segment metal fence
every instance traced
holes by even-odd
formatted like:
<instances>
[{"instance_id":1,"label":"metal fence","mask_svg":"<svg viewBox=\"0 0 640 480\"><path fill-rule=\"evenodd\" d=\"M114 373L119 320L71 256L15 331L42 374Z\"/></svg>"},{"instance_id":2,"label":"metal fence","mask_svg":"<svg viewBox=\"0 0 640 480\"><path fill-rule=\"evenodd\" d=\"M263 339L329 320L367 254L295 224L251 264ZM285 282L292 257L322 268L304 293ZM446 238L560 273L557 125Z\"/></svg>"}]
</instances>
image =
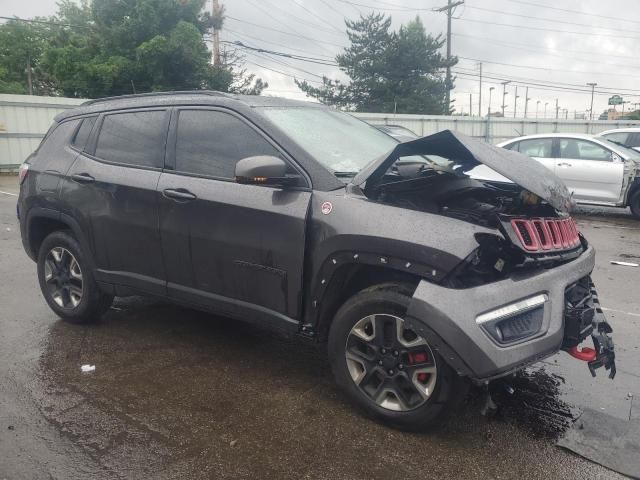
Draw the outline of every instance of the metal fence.
<instances>
[{"instance_id":1,"label":"metal fence","mask_svg":"<svg viewBox=\"0 0 640 480\"><path fill-rule=\"evenodd\" d=\"M404 126L419 135L426 135L446 129L458 130L468 135L495 143L515 137L529 134L558 132L595 134L608 129L640 126L640 121L604 121L492 118L449 116L360 113L356 113L359 118L374 124L388 124ZM85 99L0 94L0 170L15 170L19 165L38 145L57 114L82 103Z\"/></svg>"},{"instance_id":2,"label":"metal fence","mask_svg":"<svg viewBox=\"0 0 640 480\"><path fill-rule=\"evenodd\" d=\"M611 129L633 127L640 127L640 121L599 121L552 119L541 119L495 118L448 116L363 113L357 113L356 116L370 123L377 124L399 125L407 128L420 136L427 135L446 129L456 130L473 137L483 139L492 143L498 143L518 136L542 133L575 133L596 134Z\"/></svg>"},{"instance_id":3,"label":"metal fence","mask_svg":"<svg viewBox=\"0 0 640 480\"><path fill-rule=\"evenodd\" d=\"M68 98L0 94L0 170L15 170L29 154L35 150L57 114L80 104L85 100Z\"/></svg>"}]
</instances>

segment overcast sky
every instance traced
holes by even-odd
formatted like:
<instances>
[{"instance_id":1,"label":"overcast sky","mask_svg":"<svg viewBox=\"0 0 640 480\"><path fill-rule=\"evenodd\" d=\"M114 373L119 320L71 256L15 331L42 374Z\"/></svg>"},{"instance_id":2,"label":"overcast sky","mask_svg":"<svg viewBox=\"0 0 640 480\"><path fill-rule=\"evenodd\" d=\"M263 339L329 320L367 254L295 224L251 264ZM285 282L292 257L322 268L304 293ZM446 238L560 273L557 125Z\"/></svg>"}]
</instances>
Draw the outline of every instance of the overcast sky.
<instances>
[{"instance_id":1,"label":"overcast sky","mask_svg":"<svg viewBox=\"0 0 640 480\"><path fill-rule=\"evenodd\" d=\"M636 0L466 0L465 5L457 8L453 22L452 52L460 58L454 96L458 111L469 112L469 94L472 94L473 114L478 115L479 87L479 62L483 61L482 114L489 109L489 88L494 87L491 102L492 111L498 111L502 103L503 81L513 81L507 87L506 114L513 116L516 83L518 85L517 114L522 117L525 106L525 87L529 84L528 116L534 117L537 108L541 117L547 103L547 117L555 115L556 97L562 110L567 108L571 119L575 111L584 112L589 109L591 96L586 83L597 82L594 110L597 114L606 109L608 96L619 94L629 103L627 109L640 100L640 60L637 55L640 38L640 2ZM446 16L430 9L446 4L446 0L238 0L220 1L226 5L227 18L221 39L228 41L241 41L247 45L331 60L347 43L343 18L353 19L372 10L370 6L393 17L393 28L419 15L431 35L446 34ZM332 78L344 78L337 67L271 57L262 53L248 53L246 68L268 81L270 88L264 93L295 98L304 98L291 77L317 81L322 74ZM57 9L55 0L0 0L0 15L29 18L38 15L53 15Z\"/></svg>"}]
</instances>

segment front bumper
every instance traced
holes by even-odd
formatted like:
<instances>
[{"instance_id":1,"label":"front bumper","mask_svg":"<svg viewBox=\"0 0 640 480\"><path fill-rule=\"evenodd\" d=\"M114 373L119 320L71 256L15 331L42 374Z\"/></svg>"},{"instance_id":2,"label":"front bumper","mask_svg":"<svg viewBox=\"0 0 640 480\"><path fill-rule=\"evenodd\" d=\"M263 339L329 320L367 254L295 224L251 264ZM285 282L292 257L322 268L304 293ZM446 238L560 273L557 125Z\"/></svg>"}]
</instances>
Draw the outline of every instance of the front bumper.
<instances>
[{"instance_id":1,"label":"front bumper","mask_svg":"<svg viewBox=\"0 0 640 480\"><path fill-rule=\"evenodd\" d=\"M433 346L459 374L476 379L489 379L504 375L554 354L562 348L565 334L565 289L592 273L595 262L595 250L588 246L586 250L578 259L552 269L532 272L521 272L501 281L468 289L453 289L433 284L423 280L418 286L414 294L407 313L407 323ZM520 341L502 346L478 324L477 319L488 312L492 312L523 300L543 295L545 299L540 329L537 333Z\"/></svg>"}]
</instances>

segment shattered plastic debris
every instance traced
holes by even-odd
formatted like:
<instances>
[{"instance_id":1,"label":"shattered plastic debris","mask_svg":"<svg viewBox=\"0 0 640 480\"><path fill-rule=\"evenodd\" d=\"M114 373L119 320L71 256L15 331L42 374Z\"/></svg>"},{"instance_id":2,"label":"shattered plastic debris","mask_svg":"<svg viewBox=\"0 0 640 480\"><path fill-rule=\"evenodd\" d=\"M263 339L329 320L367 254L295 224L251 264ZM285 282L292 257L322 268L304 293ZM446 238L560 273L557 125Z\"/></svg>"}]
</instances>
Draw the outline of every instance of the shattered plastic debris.
<instances>
[{"instance_id":1,"label":"shattered plastic debris","mask_svg":"<svg viewBox=\"0 0 640 480\"><path fill-rule=\"evenodd\" d=\"M87 373L95 371L95 365L92 365L86 364L81 366L81 372L83 373Z\"/></svg>"},{"instance_id":2,"label":"shattered plastic debris","mask_svg":"<svg viewBox=\"0 0 640 480\"><path fill-rule=\"evenodd\" d=\"M636 263L627 262L619 261L613 261L613 260L609 262L614 265L627 266L632 267L636 267L640 266L640 264Z\"/></svg>"}]
</instances>

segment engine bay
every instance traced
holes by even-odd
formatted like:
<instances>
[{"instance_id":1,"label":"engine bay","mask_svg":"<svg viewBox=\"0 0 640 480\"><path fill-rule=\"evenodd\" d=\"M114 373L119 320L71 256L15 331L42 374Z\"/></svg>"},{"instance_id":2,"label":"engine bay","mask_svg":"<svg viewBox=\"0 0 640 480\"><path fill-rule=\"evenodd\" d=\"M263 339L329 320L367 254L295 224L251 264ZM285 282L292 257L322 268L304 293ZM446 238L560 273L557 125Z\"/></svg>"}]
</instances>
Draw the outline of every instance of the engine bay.
<instances>
[{"instance_id":1,"label":"engine bay","mask_svg":"<svg viewBox=\"0 0 640 480\"><path fill-rule=\"evenodd\" d=\"M498 228L500 224L499 215L513 215L528 217L552 217L557 215L556 210L538 197L515 184L481 182L472 178L465 174L450 167L421 161L407 161L399 160L389 170L371 192L370 197L379 202L410 209L447 216L490 228Z\"/></svg>"}]
</instances>

